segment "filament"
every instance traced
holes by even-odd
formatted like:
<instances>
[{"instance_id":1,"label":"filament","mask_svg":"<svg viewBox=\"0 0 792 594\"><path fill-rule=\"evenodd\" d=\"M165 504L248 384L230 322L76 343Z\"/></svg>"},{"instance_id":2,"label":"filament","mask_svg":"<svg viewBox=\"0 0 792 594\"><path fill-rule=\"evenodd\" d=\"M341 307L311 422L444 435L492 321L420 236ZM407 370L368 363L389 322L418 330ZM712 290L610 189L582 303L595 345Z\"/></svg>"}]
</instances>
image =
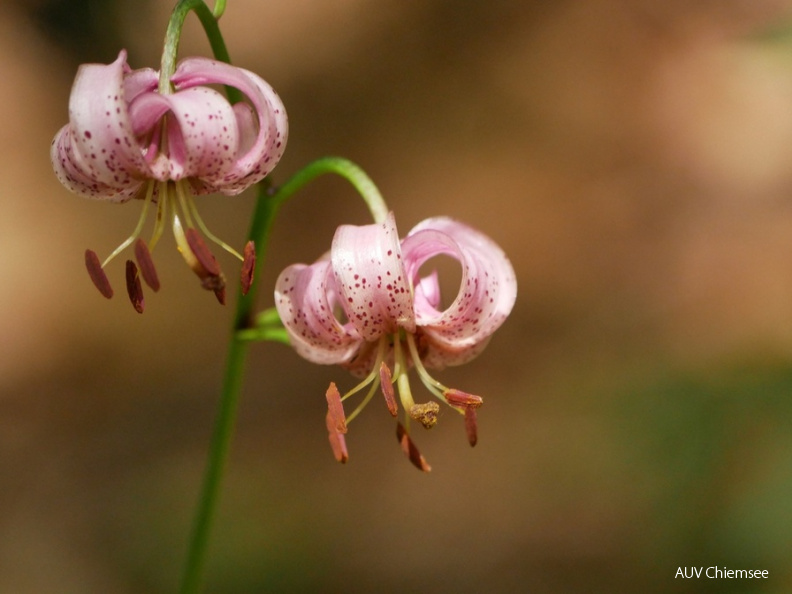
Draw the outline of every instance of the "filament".
<instances>
[{"instance_id":1,"label":"filament","mask_svg":"<svg viewBox=\"0 0 792 594\"><path fill-rule=\"evenodd\" d=\"M197 225L204 235L223 249L233 255L241 261L245 259L235 250L230 246L221 240L210 231L205 224L199 214L197 208L194 203L192 196L187 196L188 204L190 211L195 219Z\"/></svg>"},{"instance_id":2,"label":"filament","mask_svg":"<svg viewBox=\"0 0 792 594\"><path fill-rule=\"evenodd\" d=\"M181 209L187 228L191 228L194 227L192 220L191 213L186 195L184 191L182 183L177 182L175 185L176 193L178 199L178 203Z\"/></svg>"},{"instance_id":3,"label":"filament","mask_svg":"<svg viewBox=\"0 0 792 594\"><path fill-rule=\"evenodd\" d=\"M443 394L448 388L438 381L431 377L423 365L418 354L413 335L407 334L407 342L411 357L415 367L422 382L430 392L440 399L445 402Z\"/></svg>"},{"instance_id":4,"label":"filament","mask_svg":"<svg viewBox=\"0 0 792 594\"><path fill-rule=\"evenodd\" d=\"M401 345L401 341L398 337L394 344L394 354L395 360L399 366L403 371L398 374L396 383L398 388L400 399L405 410L409 412L415 404L411 391L409 383L408 370L404 357Z\"/></svg>"},{"instance_id":5,"label":"filament","mask_svg":"<svg viewBox=\"0 0 792 594\"><path fill-rule=\"evenodd\" d=\"M157 218L149 245L149 249L153 251L155 246L161 237L167 225L168 207L168 189L167 182L159 182L158 185L158 203Z\"/></svg>"},{"instance_id":6,"label":"filament","mask_svg":"<svg viewBox=\"0 0 792 594\"><path fill-rule=\"evenodd\" d=\"M115 257L135 241L140 234L144 225L146 218L149 205L152 200L154 184L150 182L147 187L146 194L142 211L132 235L130 236L115 249L105 260L101 266L103 268Z\"/></svg>"},{"instance_id":7,"label":"filament","mask_svg":"<svg viewBox=\"0 0 792 594\"><path fill-rule=\"evenodd\" d=\"M346 417L346 424L350 423L363 409L369 402L373 396L375 392L379 386L380 382L378 381L373 381L370 388L365 397L352 413Z\"/></svg>"},{"instance_id":8,"label":"filament","mask_svg":"<svg viewBox=\"0 0 792 594\"><path fill-rule=\"evenodd\" d=\"M379 386L379 366L384 357L386 347L385 338L384 336L379 339L377 356L376 361L370 373L357 385L346 393L341 399L343 401L361 390L372 382L376 381L376 385Z\"/></svg>"}]
</instances>

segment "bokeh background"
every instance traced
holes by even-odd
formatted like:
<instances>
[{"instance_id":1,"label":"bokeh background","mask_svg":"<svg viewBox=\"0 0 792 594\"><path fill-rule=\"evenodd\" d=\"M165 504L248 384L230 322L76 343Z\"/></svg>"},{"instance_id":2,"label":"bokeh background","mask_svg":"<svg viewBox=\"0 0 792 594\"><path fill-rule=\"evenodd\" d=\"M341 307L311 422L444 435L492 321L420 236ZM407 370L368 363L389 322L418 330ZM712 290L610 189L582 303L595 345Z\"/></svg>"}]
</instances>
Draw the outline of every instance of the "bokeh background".
<instances>
[{"instance_id":1,"label":"bokeh background","mask_svg":"<svg viewBox=\"0 0 792 594\"><path fill-rule=\"evenodd\" d=\"M378 183L404 232L423 218L444 213L479 226L510 254L520 282L516 309L482 356L468 365L440 373L443 382L484 396L478 447L468 448L459 416L446 412L435 430L414 436L434 470L423 476L403 459L386 408L374 405L350 428L350 463L337 466L326 442L324 391L329 381L353 385L342 370L310 366L281 344L254 345L210 557L206 592L221 594L280 592L540 592L792 592L792 120L792 1L726 0L698 2L639 0L426 0L417 3L394 0L230 0L222 25L234 61L265 76L285 100L292 124L289 148L273 176L277 183L320 155L341 154L361 164ZM34 0L4 4L0 18L0 151L0 263L0 592L12 594L165 594L176 590L216 407L232 310L202 291L167 239L156 255L164 287L138 316L122 295L105 302L90 283L81 260L86 246L106 255L132 231L140 209L81 200L59 186L49 166L48 143L66 119L69 89L79 62L109 62L126 46L133 67L156 66L171 2L130 0ZM288 263L311 261L327 249L336 224L366 222L366 209L342 180L323 178L299 194L281 212L263 282L267 287ZM254 196L200 198L201 214L217 234L239 247L245 236ZM767 580L674 579L679 566L769 570ZM194 17L183 39L182 54L210 53ZM122 287L123 265L108 270L118 289ZM270 289L262 291L262 308L271 305Z\"/></svg>"}]
</instances>

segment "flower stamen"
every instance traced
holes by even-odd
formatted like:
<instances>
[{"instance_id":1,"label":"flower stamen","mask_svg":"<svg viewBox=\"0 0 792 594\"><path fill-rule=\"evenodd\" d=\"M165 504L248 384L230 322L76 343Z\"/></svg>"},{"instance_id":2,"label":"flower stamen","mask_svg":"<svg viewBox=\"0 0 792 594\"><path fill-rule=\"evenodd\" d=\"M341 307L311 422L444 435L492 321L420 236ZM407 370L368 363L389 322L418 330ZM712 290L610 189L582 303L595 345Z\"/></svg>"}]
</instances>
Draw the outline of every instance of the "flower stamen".
<instances>
[{"instance_id":1,"label":"flower stamen","mask_svg":"<svg viewBox=\"0 0 792 594\"><path fill-rule=\"evenodd\" d=\"M108 299L112 298L114 293L108 278L103 269L98 257L94 251L87 249L85 253L85 262L87 270L92 281L101 294Z\"/></svg>"},{"instance_id":2,"label":"flower stamen","mask_svg":"<svg viewBox=\"0 0 792 594\"><path fill-rule=\"evenodd\" d=\"M413 405L409 410L409 414L411 418L421 423L425 429L430 429L436 425L438 419L439 407L438 402L430 401L425 403Z\"/></svg>"},{"instance_id":3,"label":"flower stamen","mask_svg":"<svg viewBox=\"0 0 792 594\"><path fill-rule=\"evenodd\" d=\"M139 236L147 219L148 208L152 201L153 191L154 186L152 182L147 185L143 207L136 226L131 235L123 242L106 258L102 264L102 268L106 267L114 258L133 243Z\"/></svg>"},{"instance_id":4,"label":"flower stamen","mask_svg":"<svg viewBox=\"0 0 792 594\"><path fill-rule=\"evenodd\" d=\"M469 406L465 408L465 426L469 444L473 448L477 443L477 411L476 407Z\"/></svg>"},{"instance_id":5,"label":"flower stamen","mask_svg":"<svg viewBox=\"0 0 792 594\"><path fill-rule=\"evenodd\" d=\"M150 288L156 292L160 289L160 283L154 263L147 245L143 239L139 238L135 243L135 256L143 279Z\"/></svg>"},{"instance_id":6,"label":"flower stamen","mask_svg":"<svg viewBox=\"0 0 792 594\"><path fill-rule=\"evenodd\" d=\"M244 257L240 275L241 289L242 295L246 295L252 285L254 278L256 259L255 246L254 242L251 240L246 243L244 250Z\"/></svg>"},{"instance_id":7,"label":"flower stamen","mask_svg":"<svg viewBox=\"0 0 792 594\"><path fill-rule=\"evenodd\" d=\"M98 257L92 250L86 250L85 257L86 268L92 281L102 295L109 299L113 296L113 291L105 272L104 269L113 259L130 245L138 238L142 230L146 220L149 206L152 201L153 193L153 183L149 183L146 189L143 208L135 228L130 236L123 242L100 264Z\"/></svg>"},{"instance_id":8,"label":"flower stamen","mask_svg":"<svg viewBox=\"0 0 792 594\"><path fill-rule=\"evenodd\" d=\"M348 461L349 457L344 435L337 430L335 420L329 410L326 416L326 424L328 431L328 437L334 456L338 462L345 463Z\"/></svg>"},{"instance_id":9,"label":"flower stamen","mask_svg":"<svg viewBox=\"0 0 792 594\"><path fill-rule=\"evenodd\" d=\"M448 404L464 413L465 419L465 427L469 443L472 447L476 445L477 441L477 410L483 403L483 399L479 396L471 394L454 389L446 389L444 396Z\"/></svg>"},{"instance_id":10,"label":"flower stamen","mask_svg":"<svg viewBox=\"0 0 792 594\"><path fill-rule=\"evenodd\" d=\"M422 363L412 334L407 334L406 339L410 354L411 359L422 382L430 392L440 399L445 400L443 394L448 388L431 376Z\"/></svg>"},{"instance_id":11,"label":"flower stamen","mask_svg":"<svg viewBox=\"0 0 792 594\"><path fill-rule=\"evenodd\" d=\"M357 417L367 405L370 402L380 383L378 378L375 378L372 382L369 389L364 398L361 402L349 416L347 420L350 421Z\"/></svg>"},{"instance_id":12,"label":"flower stamen","mask_svg":"<svg viewBox=\"0 0 792 594\"><path fill-rule=\"evenodd\" d=\"M392 378L390 370L383 360L380 365L380 382L385 400L389 411L392 416L396 417L398 413L398 408L395 399L395 395L393 387Z\"/></svg>"},{"instance_id":13,"label":"flower stamen","mask_svg":"<svg viewBox=\"0 0 792 594\"><path fill-rule=\"evenodd\" d=\"M346 400L353 395L369 385L377 378L380 364L384 359L388 344L387 340L384 336L380 338L378 344L377 357L371 371L360 383L344 394L342 401Z\"/></svg>"},{"instance_id":14,"label":"flower stamen","mask_svg":"<svg viewBox=\"0 0 792 594\"><path fill-rule=\"evenodd\" d=\"M416 404L412 395L407 372L408 368L404 359L403 350L402 350L400 337L396 336L394 340L394 356L397 368L397 379L396 381L399 393L399 397L403 407L406 411L410 411Z\"/></svg>"},{"instance_id":15,"label":"flower stamen","mask_svg":"<svg viewBox=\"0 0 792 594\"><path fill-rule=\"evenodd\" d=\"M185 237L190 250L195 257L202 270L199 276L219 277L221 273L218 262L196 229L189 227L185 232Z\"/></svg>"},{"instance_id":16,"label":"flower stamen","mask_svg":"<svg viewBox=\"0 0 792 594\"><path fill-rule=\"evenodd\" d=\"M326 394L326 398L328 405L328 413L333 420L333 425L336 431L343 434L347 432L346 421L340 394L334 382L331 382Z\"/></svg>"},{"instance_id":17,"label":"flower stamen","mask_svg":"<svg viewBox=\"0 0 792 594\"><path fill-rule=\"evenodd\" d=\"M158 208L154 228L152 233L152 237L149 243L149 247L152 252L162 235L168 223L168 195L167 190L168 186L166 182L158 182Z\"/></svg>"},{"instance_id":18,"label":"flower stamen","mask_svg":"<svg viewBox=\"0 0 792 594\"><path fill-rule=\"evenodd\" d=\"M408 433L404 426L398 422L396 435L403 451L413 465L424 472L431 472L431 467L420 453L416 446L410 438Z\"/></svg>"},{"instance_id":19,"label":"flower stamen","mask_svg":"<svg viewBox=\"0 0 792 594\"><path fill-rule=\"evenodd\" d=\"M132 260L127 260L126 265L126 281L128 294L131 302L135 310L139 313L143 313L144 309L144 297L137 267Z\"/></svg>"},{"instance_id":20,"label":"flower stamen","mask_svg":"<svg viewBox=\"0 0 792 594\"><path fill-rule=\"evenodd\" d=\"M197 226L208 239L241 261L245 259L234 249L211 232L202 220L191 196L187 195L186 198L188 208L190 213L195 220Z\"/></svg>"}]
</instances>

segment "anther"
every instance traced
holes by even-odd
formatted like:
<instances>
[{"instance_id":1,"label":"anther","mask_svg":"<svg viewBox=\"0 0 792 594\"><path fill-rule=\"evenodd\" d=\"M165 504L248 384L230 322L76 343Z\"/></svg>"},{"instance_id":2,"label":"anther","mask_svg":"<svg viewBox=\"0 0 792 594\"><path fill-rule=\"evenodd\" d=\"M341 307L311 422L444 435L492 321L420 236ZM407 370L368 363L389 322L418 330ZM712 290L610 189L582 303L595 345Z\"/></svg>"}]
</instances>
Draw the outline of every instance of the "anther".
<instances>
[{"instance_id":1,"label":"anther","mask_svg":"<svg viewBox=\"0 0 792 594\"><path fill-rule=\"evenodd\" d=\"M90 277L95 286L103 296L109 299L113 296L114 292L95 252L87 248L85 255L85 264Z\"/></svg>"},{"instance_id":2,"label":"anther","mask_svg":"<svg viewBox=\"0 0 792 594\"><path fill-rule=\"evenodd\" d=\"M241 287L242 295L246 295L248 292L253 282L256 258L254 242L251 240L245 245L243 255L244 256L241 271Z\"/></svg>"},{"instance_id":3,"label":"anther","mask_svg":"<svg viewBox=\"0 0 792 594\"><path fill-rule=\"evenodd\" d=\"M201 280L201 284L203 288L214 292L217 299L220 304L225 305L225 278L220 269L216 259L198 232L195 229L191 228L185 231L185 236L190 250L195 257L195 262L191 263L191 267Z\"/></svg>"},{"instance_id":4,"label":"anther","mask_svg":"<svg viewBox=\"0 0 792 594\"><path fill-rule=\"evenodd\" d=\"M410 417L419 422L427 429L430 429L436 425L438 419L439 407L438 402L431 401L426 403L413 405L409 411Z\"/></svg>"},{"instance_id":5,"label":"anther","mask_svg":"<svg viewBox=\"0 0 792 594\"><path fill-rule=\"evenodd\" d=\"M479 408L483 403L483 399L479 396L471 394L455 389L446 389L443 394L449 404L453 406L464 407L470 407Z\"/></svg>"},{"instance_id":6,"label":"anther","mask_svg":"<svg viewBox=\"0 0 792 594\"><path fill-rule=\"evenodd\" d=\"M226 296L225 287L223 286L219 288L214 290L214 293L216 297L218 302L222 305L225 305L226 301Z\"/></svg>"},{"instance_id":7,"label":"anther","mask_svg":"<svg viewBox=\"0 0 792 594\"><path fill-rule=\"evenodd\" d=\"M334 422L335 430L342 434L347 432L346 421L340 394L334 382L331 382L329 387L326 392L326 398L328 405L328 413Z\"/></svg>"},{"instance_id":8,"label":"anther","mask_svg":"<svg viewBox=\"0 0 792 594\"><path fill-rule=\"evenodd\" d=\"M427 472L431 471L431 467L420 453L415 445L410 438L406 430L401 423L398 423L396 435L403 451L413 465L420 470Z\"/></svg>"},{"instance_id":9,"label":"anther","mask_svg":"<svg viewBox=\"0 0 792 594\"><path fill-rule=\"evenodd\" d=\"M190 228L185 231L185 236L190 249L208 276L217 277L221 276L221 272L217 260L201 237L197 230Z\"/></svg>"},{"instance_id":10,"label":"anther","mask_svg":"<svg viewBox=\"0 0 792 594\"><path fill-rule=\"evenodd\" d=\"M473 447L477 442L477 409L484 403L481 397L463 392L455 389L447 389L443 394L449 404L456 407L464 407L465 427L469 444Z\"/></svg>"},{"instance_id":11,"label":"anther","mask_svg":"<svg viewBox=\"0 0 792 594\"><path fill-rule=\"evenodd\" d=\"M144 309L144 297L137 267L131 259L126 262L126 279L128 295L133 306L138 313L143 313Z\"/></svg>"},{"instance_id":12,"label":"anther","mask_svg":"<svg viewBox=\"0 0 792 594\"><path fill-rule=\"evenodd\" d=\"M326 424L328 431L328 437L334 456L339 463L346 463L349 457L344 435L336 429L336 423L329 409L326 418Z\"/></svg>"},{"instance_id":13,"label":"anther","mask_svg":"<svg viewBox=\"0 0 792 594\"><path fill-rule=\"evenodd\" d=\"M151 289L156 292L160 289L160 284L154 263L147 245L145 241L138 237L134 247L135 255L140 271L142 278Z\"/></svg>"},{"instance_id":14,"label":"anther","mask_svg":"<svg viewBox=\"0 0 792 594\"><path fill-rule=\"evenodd\" d=\"M468 441L471 447L475 446L477 442L477 412L476 407L470 406L465 408L465 425Z\"/></svg>"},{"instance_id":15,"label":"anther","mask_svg":"<svg viewBox=\"0 0 792 594\"><path fill-rule=\"evenodd\" d=\"M380 382L382 391L389 411L392 416L396 417L398 413L397 403L396 403L394 390L392 382L392 378L390 370L384 361L380 364Z\"/></svg>"}]
</instances>

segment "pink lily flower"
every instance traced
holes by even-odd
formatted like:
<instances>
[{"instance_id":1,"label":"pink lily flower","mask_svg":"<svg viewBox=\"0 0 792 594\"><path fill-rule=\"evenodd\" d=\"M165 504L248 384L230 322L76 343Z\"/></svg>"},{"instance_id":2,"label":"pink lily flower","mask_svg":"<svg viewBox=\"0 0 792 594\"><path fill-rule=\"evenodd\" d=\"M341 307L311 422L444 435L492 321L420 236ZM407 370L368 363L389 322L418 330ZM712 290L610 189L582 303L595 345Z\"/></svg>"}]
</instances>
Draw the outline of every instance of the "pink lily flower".
<instances>
[{"instance_id":1,"label":"pink lily flower","mask_svg":"<svg viewBox=\"0 0 792 594\"><path fill-rule=\"evenodd\" d=\"M398 416L394 384L405 412L404 423L397 424L397 437L406 455L415 466L427 472L430 468L409 437L409 422L413 418L429 429L436 423L439 406L435 401L416 405L410 389L408 371L413 366L425 387L441 401L464 414L469 443L474 446L477 440L476 412L483 400L478 396L444 386L426 371L466 363L480 354L494 332L509 315L516 298L516 277L507 256L490 238L463 224L447 218L430 218L417 225L400 241L392 212L383 223L361 226L342 226L336 231L330 253L312 265L296 264L285 269L276 281L275 305L297 353L314 363L341 365L364 380L342 397L333 382L325 395L328 403L327 426L334 455L341 463L349 459L344 436L348 425L381 386L390 414ZM462 271L459 293L450 305L442 309L437 272L422 277L418 274L423 263L443 253L458 261ZM366 387L368 391L361 404L347 417L342 402Z\"/></svg>"},{"instance_id":2,"label":"pink lily flower","mask_svg":"<svg viewBox=\"0 0 792 594\"><path fill-rule=\"evenodd\" d=\"M288 131L286 112L279 97L267 83L250 71L205 58L186 58L179 63L165 92L159 89L159 73L149 68L132 70L127 63L124 50L111 65L89 64L79 67L69 100L69 122L56 134L51 147L51 160L58 179L69 191L87 197L119 203L135 198L143 202L143 212L134 233L101 264L94 251L86 250L86 265L93 282L107 299L114 294L103 268L132 242L143 279L155 292L160 285L150 254L167 225L172 227L179 251L206 287L223 303L225 279L201 233L243 261L241 280L244 292L251 284L255 258L254 246L248 243L242 256L209 232L197 212L192 196L218 192L225 195L237 195L266 176L275 166L284 152ZM127 288L135 309L143 311L143 298L137 266L131 260L127 262ZM150 204L157 203L157 216L150 242L139 239ZM237 88L247 100L232 105L220 92L206 85L226 85Z\"/></svg>"}]
</instances>

